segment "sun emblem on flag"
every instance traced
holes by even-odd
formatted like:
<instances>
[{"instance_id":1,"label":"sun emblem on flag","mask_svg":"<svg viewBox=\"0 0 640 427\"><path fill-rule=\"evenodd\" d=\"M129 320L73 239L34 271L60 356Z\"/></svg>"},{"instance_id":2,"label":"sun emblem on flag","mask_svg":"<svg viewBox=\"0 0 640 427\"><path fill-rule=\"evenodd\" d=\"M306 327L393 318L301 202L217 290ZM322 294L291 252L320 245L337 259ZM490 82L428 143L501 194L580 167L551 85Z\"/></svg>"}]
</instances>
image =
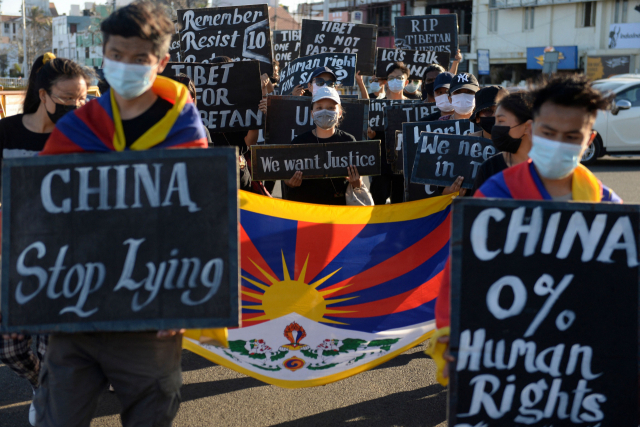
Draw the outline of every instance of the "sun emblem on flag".
<instances>
[{"instance_id":1,"label":"sun emblem on flag","mask_svg":"<svg viewBox=\"0 0 640 427\"><path fill-rule=\"evenodd\" d=\"M324 317L327 315L354 312L330 309L328 306L358 297L326 299L330 295L348 287L348 285L318 292L317 288L324 283L340 270L340 268L313 283L307 284L305 280L305 276L309 259L309 254L297 279L291 279L284 255L281 250L284 280L279 280L269 274L250 258L248 258L266 279L264 283L242 276L243 279L262 290L262 294L251 291L243 290L242 294L260 301L259 305L242 306L244 309L259 310L265 312L261 316L252 318L251 321L263 321L276 319L294 312L315 322L319 322L345 325L347 324Z\"/></svg>"}]
</instances>

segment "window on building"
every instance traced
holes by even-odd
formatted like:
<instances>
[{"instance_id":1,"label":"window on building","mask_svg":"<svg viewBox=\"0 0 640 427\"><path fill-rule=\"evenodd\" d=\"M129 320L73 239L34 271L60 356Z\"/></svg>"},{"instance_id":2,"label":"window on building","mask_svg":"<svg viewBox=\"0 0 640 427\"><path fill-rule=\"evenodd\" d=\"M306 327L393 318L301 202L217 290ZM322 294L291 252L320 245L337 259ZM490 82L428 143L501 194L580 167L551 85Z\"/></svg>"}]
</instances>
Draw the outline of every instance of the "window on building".
<instances>
[{"instance_id":1,"label":"window on building","mask_svg":"<svg viewBox=\"0 0 640 427\"><path fill-rule=\"evenodd\" d=\"M5 23L4 26L4 32L8 34L10 33L10 31L11 27L9 23Z\"/></svg>"},{"instance_id":2,"label":"window on building","mask_svg":"<svg viewBox=\"0 0 640 427\"><path fill-rule=\"evenodd\" d=\"M525 7L524 10L524 22L523 29L526 30L533 30L534 26L534 17L535 9L532 7Z\"/></svg>"},{"instance_id":3,"label":"window on building","mask_svg":"<svg viewBox=\"0 0 640 427\"><path fill-rule=\"evenodd\" d=\"M627 21L628 0L615 0L614 11L614 23L626 23Z\"/></svg>"},{"instance_id":4,"label":"window on building","mask_svg":"<svg viewBox=\"0 0 640 427\"><path fill-rule=\"evenodd\" d=\"M58 56L58 50L59 49L55 48L53 50L54 55Z\"/></svg>"},{"instance_id":5,"label":"window on building","mask_svg":"<svg viewBox=\"0 0 640 427\"><path fill-rule=\"evenodd\" d=\"M69 32L70 34L74 34L77 33L77 24L69 24Z\"/></svg>"},{"instance_id":6,"label":"window on building","mask_svg":"<svg viewBox=\"0 0 640 427\"><path fill-rule=\"evenodd\" d=\"M578 5L579 9L577 16L579 20L578 25L580 27L595 27L596 3L597 2L593 1L591 2L585 2Z\"/></svg>"},{"instance_id":7,"label":"window on building","mask_svg":"<svg viewBox=\"0 0 640 427\"><path fill-rule=\"evenodd\" d=\"M13 23L13 32L15 35L16 31L16 23Z\"/></svg>"},{"instance_id":8,"label":"window on building","mask_svg":"<svg viewBox=\"0 0 640 427\"><path fill-rule=\"evenodd\" d=\"M89 47L86 47L85 50L85 58L90 58L90 51Z\"/></svg>"},{"instance_id":9,"label":"window on building","mask_svg":"<svg viewBox=\"0 0 640 427\"><path fill-rule=\"evenodd\" d=\"M497 33L498 29L498 9L489 9L488 22L488 33Z\"/></svg>"}]
</instances>

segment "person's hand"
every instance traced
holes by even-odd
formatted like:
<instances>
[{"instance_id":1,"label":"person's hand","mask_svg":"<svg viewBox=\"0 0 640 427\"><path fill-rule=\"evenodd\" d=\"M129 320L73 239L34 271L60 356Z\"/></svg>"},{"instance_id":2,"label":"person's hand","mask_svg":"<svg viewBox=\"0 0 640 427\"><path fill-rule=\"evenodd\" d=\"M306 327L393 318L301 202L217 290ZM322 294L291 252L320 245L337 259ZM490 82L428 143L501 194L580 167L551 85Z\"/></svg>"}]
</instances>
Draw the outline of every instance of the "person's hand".
<instances>
[{"instance_id":1,"label":"person's hand","mask_svg":"<svg viewBox=\"0 0 640 427\"><path fill-rule=\"evenodd\" d=\"M160 338L167 338L172 337L178 334L182 334L187 330L185 329L169 329L167 330L159 330L157 333L157 337Z\"/></svg>"},{"instance_id":2,"label":"person's hand","mask_svg":"<svg viewBox=\"0 0 640 427\"><path fill-rule=\"evenodd\" d=\"M267 100L268 99L264 98L260 101L259 105L259 109L266 117L267 111Z\"/></svg>"},{"instance_id":3,"label":"person's hand","mask_svg":"<svg viewBox=\"0 0 640 427\"><path fill-rule=\"evenodd\" d=\"M24 340L24 334L12 333L10 334L2 334L2 338L6 340L12 339L15 340ZM0 323L2 320L2 316L0 313Z\"/></svg>"},{"instance_id":4,"label":"person's hand","mask_svg":"<svg viewBox=\"0 0 640 427\"><path fill-rule=\"evenodd\" d=\"M293 96L302 96L304 89L302 86L303 85L298 85L294 87L292 93Z\"/></svg>"},{"instance_id":5,"label":"person's hand","mask_svg":"<svg viewBox=\"0 0 640 427\"><path fill-rule=\"evenodd\" d=\"M356 167L352 165L347 167L348 175L348 180L350 184L351 184L353 188L360 188L363 184L363 182L360 176Z\"/></svg>"},{"instance_id":6,"label":"person's hand","mask_svg":"<svg viewBox=\"0 0 640 427\"><path fill-rule=\"evenodd\" d=\"M364 85L363 78L360 74L360 71L357 71L355 77L355 81L357 85Z\"/></svg>"},{"instance_id":7,"label":"person's hand","mask_svg":"<svg viewBox=\"0 0 640 427\"><path fill-rule=\"evenodd\" d=\"M454 57L453 61L456 62L461 62L463 58L462 54L460 50L461 49L458 49L455 56Z\"/></svg>"},{"instance_id":8,"label":"person's hand","mask_svg":"<svg viewBox=\"0 0 640 427\"><path fill-rule=\"evenodd\" d=\"M297 171L293 176L291 179L282 181L287 185L287 186L293 188L298 187L301 185L302 181L302 175L303 175L302 171Z\"/></svg>"},{"instance_id":9,"label":"person's hand","mask_svg":"<svg viewBox=\"0 0 640 427\"><path fill-rule=\"evenodd\" d=\"M442 194L445 195L454 193L459 192L459 196L464 196L466 193L466 189L462 189L461 187L465 177L459 176L454 182L451 186L445 187Z\"/></svg>"},{"instance_id":10,"label":"person's hand","mask_svg":"<svg viewBox=\"0 0 640 427\"><path fill-rule=\"evenodd\" d=\"M438 342L444 344L446 344L446 349L443 354L443 358L448 362L451 363L455 362L455 358L454 357L450 355L449 348L449 340L450 342L449 336L443 336L438 338ZM449 376L449 364L447 364L444 368L442 374L443 378L448 378Z\"/></svg>"},{"instance_id":11,"label":"person's hand","mask_svg":"<svg viewBox=\"0 0 640 427\"><path fill-rule=\"evenodd\" d=\"M261 79L262 91L263 95L273 92L273 86L268 75L265 73L261 75Z\"/></svg>"},{"instance_id":12,"label":"person's hand","mask_svg":"<svg viewBox=\"0 0 640 427\"><path fill-rule=\"evenodd\" d=\"M368 127L367 131L367 135L369 139L371 139L375 138L376 134L376 132L371 129L373 128L369 127Z\"/></svg>"}]
</instances>

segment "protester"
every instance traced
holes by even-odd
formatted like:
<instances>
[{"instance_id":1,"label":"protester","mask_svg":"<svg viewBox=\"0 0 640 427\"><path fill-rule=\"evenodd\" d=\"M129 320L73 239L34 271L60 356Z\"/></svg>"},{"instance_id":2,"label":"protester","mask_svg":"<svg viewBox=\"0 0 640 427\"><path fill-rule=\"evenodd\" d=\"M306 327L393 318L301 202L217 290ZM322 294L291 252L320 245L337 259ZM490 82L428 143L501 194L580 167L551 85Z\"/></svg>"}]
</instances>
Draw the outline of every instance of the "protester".
<instances>
[{"instance_id":1,"label":"protester","mask_svg":"<svg viewBox=\"0 0 640 427\"><path fill-rule=\"evenodd\" d=\"M443 115L450 115L454 114L454 109L450 102L448 94L451 82L454 76L448 72L443 72L438 74L433 83L434 94L435 96L434 101L438 109L439 110L431 114L421 117L420 121L436 121Z\"/></svg>"},{"instance_id":2,"label":"protester","mask_svg":"<svg viewBox=\"0 0 640 427\"><path fill-rule=\"evenodd\" d=\"M480 90L478 82L474 75L467 73L461 73L454 76L451 82L449 90L449 102L453 107L454 113L450 115L441 115L440 120L453 120L468 119L472 116L475 106L475 93Z\"/></svg>"},{"instance_id":3,"label":"protester","mask_svg":"<svg viewBox=\"0 0 640 427\"><path fill-rule=\"evenodd\" d=\"M529 152L530 160L504 170L494 175L482 185L474 197L531 200L538 200L623 203L619 196L600 182L587 168L580 164L581 156L596 137L593 128L598 110L604 110L610 107L610 101L594 88L585 75L557 75L541 85L533 94L532 148ZM448 363L455 361L448 353L450 314L450 259L446 264L435 311L437 330L433 337L428 351L438 366L437 378L442 385L448 382Z\"/></svg>"},{"instance_id":4,"label":"protester","mask_svg":"<svg viewBox=\"0 0 640 427\"><path fill-rule=\"evenodd\" d=\"M316 128L297 136L291 144L318 144L356 141L354 136L342 131L337 128L344 115L339 95L335 88L323 84L317 86L319 79L329 78L333 71L315 70L311 80L314 84L310 88L314 93L312 100L312 113ZM355 193L363 193L366 198L366 190L355 166L347 167L348 179L339 178L317 179L303 179L303 171L296 171L291 179L283 180L283 199L307 203L330 205L347 205L347 199L348 185L352 187Z\"/></svg>"},{"instance_id":5,"label":"protester","mask_svg":"<svg viewBox=\"0 0 640 427\"><path fill-rule=\"evenodd\" d=\"M92 78L92 73L70 60L57 58L51 53L46 53L36 59L32 67L23 105L23 113L11 116L0 120L0 158L28 157L37 155L44 147L57 121L67 113L86 103L87 90ZM39 386L38 375L47 349L48 335L39 335L6 334L0 340L0 360L17 374L30 382L34 395ZM34 426L36 422L36 409L33 401L29 409L29 423ZM36 353L31 348L35 341Z\"/></svg>"},{"instance_id":6,"label":"protester","mask_svg":"<svg viewBox=\"0 0 640 427\"><path fill-rule=\"evenodd\" d=\"M404 179L402 175L394 174L392 170L391 165L387 162L385 144L386 139L384 132L375 132L369 127L367 131L368 138L372 140L377 139L381 140L381 175L371 177L371 192L375 205L385 205L388 198L391 203L401 203L404 199ZM408 79L410 75L410 70L401 62L396 62L389 67L387 71L386 99L395 100L407 100L402 91L408 83Z\"/></svg>"},{"instance_id":7,"label":"protester","mask_svg":"<svg viewBox=\"0 0 640 427\"><path fill-rule=\"evenodd\" d=\"M403 94L407 99L416 100L422 100L422 93L420 89L422 85L421 84L421 80L410 80L404 89Z\"/></svg>"},{"instance_id":8,"label":"protester","mask_svg":"<svg viewBox=\"0 0 640 427\"><path fill-rule=\"evenodd\" d=\"M434 83L436 79L441 73L445 73L446 71L440 64L433 64L426 68L424 75L425 77L423 84L422 91L422 99L426 102L436 102L435 100ZM454 76L457 72L459 64L462 60L462 55L459 48L450 67L449 72Z\"/></svg>"},{"instance_id":9,"label":"protester","mask_svg":"<svg viewBox=\"0 0 640 427\"><path fill-rule=\"evenodd\" d=\"M369 99L383 99L386 97L385 88L387 82L386 78L371 77L370 81L369 86L370 93L369 91Z\"/></svg>"},{"instance_id":10,"label":"protester","mask_svg":"<svg viewBox=\"0 0 640 427\"><path fill-rule=\"evenodd\" d=\"M104 74L111 87L109 92L61 119L46 144L42 154L48 155L71 153L140 150L163 148L207 148L207 141L199 114L193 103L186 87L170 79L159 76L169 60L168 48L175 27L160 7L149 1L141 1L118 9L102 22L104 61ZM172 330L153 332L100 332L50 335L49 346L40 377L41 385L36 396L37 426L89 426L100 394L110 381L122 405L121 421L125 427L137 425L170 426L180 404L182 331ZM147 132L154 127L162 132Z\"/></svg>"},{"instance_id":11,"label":"protester","mask_svg":"<svg viewBox=\"0 0 640 427\"><path fill-rule=\"evenodd\" d=\"M508 95L510 93L501 86L487 86L475 93L475 111L471 119L475 123L482 128L480 131L469 134L472 136L477 136L489 139L491 139L491 131L495 123L495 114L497 103L497 99Z\"/></svg>"}]
</instances>

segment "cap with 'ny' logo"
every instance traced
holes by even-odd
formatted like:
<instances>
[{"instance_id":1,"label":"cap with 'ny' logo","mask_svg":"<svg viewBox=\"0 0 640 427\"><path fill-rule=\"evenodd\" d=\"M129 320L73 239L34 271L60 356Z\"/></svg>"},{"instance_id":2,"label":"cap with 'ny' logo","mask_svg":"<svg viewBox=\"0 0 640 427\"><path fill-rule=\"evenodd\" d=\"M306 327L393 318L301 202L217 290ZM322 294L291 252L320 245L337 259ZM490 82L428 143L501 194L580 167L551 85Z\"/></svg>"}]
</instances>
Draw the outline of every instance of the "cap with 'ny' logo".
<instances>
[{"instance_id":1,"label":"cap with 'ny' logo","mask_svg":"<svg viewBox=\"0 0 640 427\"><path fill-rule=\"evenodd\" d=\"M472 90L475 94L480 88L478 82L475 76L471 74L467 73L460 73L454 76L450 84L449 94L452 94L456 91L460 89L467 89Z\"/></svg>"}]
</instances>

